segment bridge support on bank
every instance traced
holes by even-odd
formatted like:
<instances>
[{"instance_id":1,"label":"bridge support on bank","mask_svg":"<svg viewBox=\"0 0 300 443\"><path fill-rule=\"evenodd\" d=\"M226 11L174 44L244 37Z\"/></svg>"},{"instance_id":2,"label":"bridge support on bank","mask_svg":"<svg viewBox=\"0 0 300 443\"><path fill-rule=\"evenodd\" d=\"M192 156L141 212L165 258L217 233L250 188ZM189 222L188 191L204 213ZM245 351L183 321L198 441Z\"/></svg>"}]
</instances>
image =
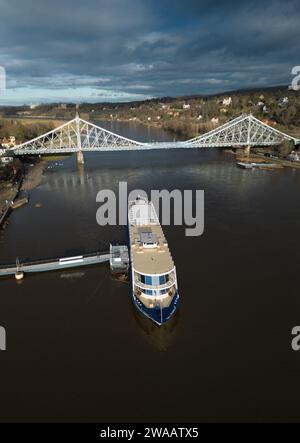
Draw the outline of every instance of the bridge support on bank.
<instances>
[{"instance_id":1,"label":"bridge support on bank","mask_svg":"<svg viewBox=\"0 0 300 443\"><path fill-rule=\"evenodd\" d=\"M83 150L79 150L77 154L77 160L78 164L79 164L83 165L84 163L84 155L82 151Z\"/></svg>"}]
</instances>

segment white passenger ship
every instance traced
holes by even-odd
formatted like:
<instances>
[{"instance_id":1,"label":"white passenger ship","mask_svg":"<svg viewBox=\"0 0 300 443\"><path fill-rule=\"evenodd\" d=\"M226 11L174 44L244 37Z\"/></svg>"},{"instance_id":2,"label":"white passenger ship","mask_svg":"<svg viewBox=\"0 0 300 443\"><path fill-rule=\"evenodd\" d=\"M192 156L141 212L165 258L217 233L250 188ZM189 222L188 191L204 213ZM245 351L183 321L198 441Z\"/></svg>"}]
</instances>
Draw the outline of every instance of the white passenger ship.
<instances>
[{"instance_id":1,"label":"white passenger ship","mask_svg":"<svg viewBox=\"0 0 300 443\"><path fill-rule=\"evenodd\" d=\"M176 269L158 218L152 202L139 197L135 201L128 202L128 219L132 294L133 300L137 308L145 315L159 325L161 325L169 320L179 306L179 298L177 282Z\"/></svg>"}]
</instances>

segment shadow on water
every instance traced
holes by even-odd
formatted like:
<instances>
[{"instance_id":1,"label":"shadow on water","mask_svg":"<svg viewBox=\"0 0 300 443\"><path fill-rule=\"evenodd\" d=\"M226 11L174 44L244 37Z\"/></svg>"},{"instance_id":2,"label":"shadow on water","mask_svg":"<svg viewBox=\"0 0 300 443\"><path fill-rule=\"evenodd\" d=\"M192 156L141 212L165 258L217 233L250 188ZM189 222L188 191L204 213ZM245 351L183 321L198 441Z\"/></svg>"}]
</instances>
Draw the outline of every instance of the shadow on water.
<instances>
[{"instance_id":1,"label":"shadow on water","mask_svg":"<svg viewBox=\"0 0 300 443\"><path fill-rule=\"evenodd\" d=\"M171 346L174 341L179 320L180 316L180 310L177 310L168 322L160 326L156 325L155 323L138 311L132 303L132 313L137 325L140 329L144 338L151 346L159 351L165 351Z\"/></svg>"}]
</instances>

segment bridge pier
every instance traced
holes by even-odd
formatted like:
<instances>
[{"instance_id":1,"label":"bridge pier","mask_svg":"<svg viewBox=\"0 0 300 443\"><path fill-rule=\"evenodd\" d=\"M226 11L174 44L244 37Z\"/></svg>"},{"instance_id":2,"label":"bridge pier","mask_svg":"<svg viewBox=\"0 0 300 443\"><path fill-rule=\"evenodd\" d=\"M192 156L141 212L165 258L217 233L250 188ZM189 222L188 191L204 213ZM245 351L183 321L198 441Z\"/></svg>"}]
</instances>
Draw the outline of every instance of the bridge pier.
<instances>
[{"instance_id":1,"label":"bridge pier","mask_svg":"<svg viewBox=\"0 0 300 443\"><path fill-rule=\"evenodd\" d=\"M251 155L250 154L250 152L251 146L249 145L245 147L244 150L244 154L247 156Z\"/></svg>"},{"instance_id":2,"label":"bridge pier","mask_svg":"<svg viewBox=\"0 0 300 443\"><path fill-rule=\"evenodd\" d=\"M83 165L85 161L84 160L84 155L82 151L83 150L79 150L77 154L77 160L78 164L79 164Z\"/></svg>"}]
</instances>

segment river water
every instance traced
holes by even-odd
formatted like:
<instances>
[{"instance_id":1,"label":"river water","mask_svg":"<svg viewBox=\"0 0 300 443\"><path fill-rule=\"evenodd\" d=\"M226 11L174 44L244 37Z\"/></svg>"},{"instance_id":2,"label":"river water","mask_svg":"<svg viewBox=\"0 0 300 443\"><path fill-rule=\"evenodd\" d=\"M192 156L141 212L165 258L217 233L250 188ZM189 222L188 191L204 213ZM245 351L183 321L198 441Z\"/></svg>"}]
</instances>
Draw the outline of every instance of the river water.
<instances>
[{"instance_id":1,"label":"river water","mask_svg":"<svg viewBox=\"0 0 300 443\"><path fill-rule=\"evenodd\" d=\"M0 421L245 421L300 420L299 393L300 354L291 350L291 329L300 323L300 304L298 281L300 257L299 232L300 207L299 203L300 171L291 169L265 171L237 169L233 155L222 150L184 150L88 154L83 168L78 168L75 156L49 163L40 186L31 191L29 205L14 212L0 238L0 263L11 263L17 256L22 260L69 256L107 248L110 240L127 242L126 227L99 227L96 222L96 194L101 189L117 190L119 181L128 181L128 189L203 189L205 193L205 230L201 237L185 237L185 227L171 226L164 228L177 269L182 306L170 324L159 328L141 316L132 305L128 284L114 280L106 265L61 272L28 276L19 285L13 278L0 281L0 323L7 331L7 351L0 353L1 398L0 405ZM101 124L127 137L143 141L174 139L161 130L123 123Z\"/></svg>"}]
</instances>

